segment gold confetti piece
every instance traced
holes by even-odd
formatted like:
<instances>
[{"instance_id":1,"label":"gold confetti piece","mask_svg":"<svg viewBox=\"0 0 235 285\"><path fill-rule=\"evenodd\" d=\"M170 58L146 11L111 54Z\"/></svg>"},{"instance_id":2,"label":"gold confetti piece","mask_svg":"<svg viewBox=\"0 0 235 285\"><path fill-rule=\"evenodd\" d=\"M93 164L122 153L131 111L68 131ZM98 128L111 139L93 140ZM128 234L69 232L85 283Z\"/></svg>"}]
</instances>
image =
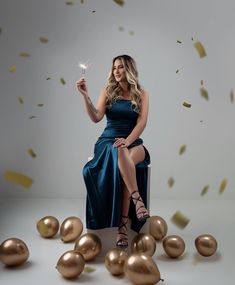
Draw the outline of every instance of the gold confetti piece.
<instances>
[{"instance_id":1,"label":"gold confetti piece","mask_svg":"<svg viewBox=\"0 0 235 285\"><path fill-rule=\"evenodd\" d=\"M208 91L203 87L201 88L200 89L200 93L201 97L202 97L206 100L208 101L209 99Z\"/></svg>"},{"instance_id":2,"label":"gold confetti piece","mask_svg":"<svg viewBox=\"0 0 235 285\"><path fill-rule=\"evenodd\" d=\"M19 96L18 99L19 103L21 104L25 103L24 102L23 98Z\"/></svg>"},{"instance_id":3,"label":"gold confetti piece","mask_svg":"<svg viewBox=\"0 0 235 285\"><path fill-rule=\"evenodd\" d=\"M179 69L177 69L176 72L177 74L179 71Z\"/></svg>"},{"instance_id":4,"label":"gold confetti piece","mask_svg":"<svg viewBox=\"0 0 235 285\"><path fill-rule=\"evenodd\" d=\"M36 156L37 156L35 152L30 148L29 150L28 148L28 153L32 158L36 158Z\"/></svg>"},{"instance_id":5,"label":"gold confetti piece","mask_svg":"<svg viewBox=\"0 0 235 285\"><path fill-rule=\"evenodd\" d=\"M219 194L222 194L224 191L227 185L227 179L223 179L220 185L219 190Z\"/></svg>"},{"instance_id":6,"label":"gold confetti piece","mask_svg":"<svg viewBox=\"0 0 235 285\"><path fill-rule=\"evenodd\" d=\"M176 40L178 41L176 42L181 44L183 42L179 40Z\"/></svg>"},{"instance_id":7,"label":"gold confetti piece","mask_svg":"<svg viewBox=\"0 0 235 285\"><path fill-rule=\"evenodd\" d=\"M129 31L129 35L133 36L134 35L134 31Z\"/></svg>"},{"instance_id":8,"label":"gold confetti piece","mask_svg":"<svg viewBox=\"0 0 235 285\"><path fill-rule=\"evenodd\" d=\"M115 3L121 6L123 6L125 3L125 1L123 0L113 0Z\"/></svg>"},{"instance_id":9,"label":"gold confetti piece","mask_svg":"<svg viewBox=\"0 0 235 285\"><path fill-rule=\"evenodd\" d=\"M120 30L118 31L124 31L124 28L120 26L118 29Z\"/></svg>"},{"instance_id":10,"label":"gold confetti piece","mask_svg":"<svg viewBox=\"0 0 235 285\"><path fill-rule=\"evenodd\" d=\"M83 271L83 272L87 273L91 273L95 271L96 269L94 267L86 266Z\"/></svg>"},{"instance_id":11,"label":"gold confetti piece","mask_svg":"<svg viewBox=\"0 0 235 285\"><path fill-rule=\"evenodd\" d=\"M65 1L66 5L73 5L75 3L72 1L66 1L66 3Z\"/></svg>"},{"instance_id":12,"label":"gold confetti piece","mask_svg":"<svg viewBox=\"0 0 235 285\"><path fill-rule=\"evenodd\" d=\"M19 55L21 57L25 57L23 58L30 57L30 54L26 52L20 52Z\"/></svg>"},{"instance_id":13,"label":"gold confetti piece","mask_svg":"<svg viewBox=\"0 0 235 285\"><path fill-rule=\"evenodd\" d=\"M39 39L41 43L48 43L49 39L46 37L40 37Z\"/></svg>"},{"instance_id":14,"label":"gold confetti piece","mask_svg":"<svg viewBox=\"0 0 235 285\"><path fill-rule=\"evenodd\" d=\"M202 196L206 194L208 192L209 186L210 185L208 185L204 186L204 188L202 190L200 195Z\"/></svg>"},{"instance_id":15,"label":"gold confetti piece","mask_svg":"<svg viewBox=\"0 0 235 285\"><path fill-rule=\"evenodd\" d=\"M45 105L43 104L39 103L41 104L37 104L37 106L41 107Z\"/></svg>"},{"instance_id":16,"label":"gold confetti piece","mask_svg":"<svg viewBox=\"0 0 235 285\"><path fill-rule=\"evenodd\" d=\"M15 172L10 170L6 170L4 174L4 179L8 181L13 183L18 184L26 188L30 188L33 182L33 180L29 177L20 173Z\"/></svg>"},{"instance_id":17,"label":"gold confetti piece","mask_svg":"<svg viewBox=\"0 0 235 285\"><path fill-rule=\"evenodd\" d=\"M200 82L201 86L205 83L204 82L202 79Z\"/></svg>"},{"instance_id":18,"label":"gold confetti piece","mask_svg":"<svg viewBox=\"0 0 235 285\"><path fill-rule=\"evenodd\" d=\"M80 3L83 4L84 4L84 0L80 0Z\"/></svg>"},{"instance_id":19,"label":"gold confetti piece","mask_svg":"<svg viewBox=\"0 0 235 285\"><path fill-rule=\"evenodd\" d=\"M185 107L190 108L191 108L191 104L184 101L182 105Z\"/></svg>"},{"instance_id":20,"label":"gold confetti piece","mask_svg":"<svg viewBox=\"0 0 235 285\"><path fill-rule=\"evenodd\" d=\"M37 118L36 117L36 116L30 116L29 119Z\"/></svg>"},{"instance_id":21,"label":"gold confetti piece","mask_svg":"<svg viewBox=\"0 0 235 285\"><path fill-rule=\"evenodd\" d=\"M169 177L168 181L168 185L170 188L173 187L173 186L175 182L174 178L173 177Z\"/></svg>"},{"instance_id":22,"label":"gold confetti piece","mask_svg":"<svg viewBox=\"0 0 235 285\"><path fill-rule=\"evenodd\" d=\"M9 69L9 72L14 73L16 72L16 65L12 65Z\"/></svg>"},{"instance_id":23,"label":"gold confetti piece","mask_svg":"<svg viewBox=\"0 0 235 285\"><path fill-rule=\"evenodd\" d=\"M234 96L233 89L231 89L230 94L230 102L233 103L234 101Z\"/></svg>"},{"instance_id":24,"label":"gold confetti piece","mask_svg":"<svg viewBox=\"0 0 235 285\"><path fill-rule=\"evenodd\" d=\"M194 43L194 47L195 47L200 57L201 58L202 58L206 56L206 52L203 46L200 41L198 41Z\"/></svg>"},{"instance_id":25,"label":"gold confetti piece","mask_svg":"<svg viewBox=\"0 0 235 285\"><path fill-rule=\"evenodd\" d=\"M63 79L65 78L60 78L60 80L61 84L65 85L66 83L67 82Z\"/></svg>"},{"instance_id":26,"label":"gold confetti piece","mask_svg":"<svg viewBox=\"0 0 235 285\"><path fill-rule=\"evenodd\" d=\"M177 211L171 218L172 223L179 227L179 228L184 229L188 224L190 220L179 211Z\"/></svg>"},{"instance_id":27,"label":"gold confetti piece","mask_svg":"<svg viewBox=\"0 0 235 285\"><path fill-rule=\"evenodd\" d=\"M185 144L181 146L179 150L179 155L182 155L186 150L186 145Z\"/></svg>"},{"instance_id":28,"label":"gold confetti piece","mask_svg":"<svg viewBox=\"0 0 235 285\"><path fill-rule=\"evenodd\" d=\"M46 80L51 80L51 77L47 77Z\"/></svg>"}]
</instances>

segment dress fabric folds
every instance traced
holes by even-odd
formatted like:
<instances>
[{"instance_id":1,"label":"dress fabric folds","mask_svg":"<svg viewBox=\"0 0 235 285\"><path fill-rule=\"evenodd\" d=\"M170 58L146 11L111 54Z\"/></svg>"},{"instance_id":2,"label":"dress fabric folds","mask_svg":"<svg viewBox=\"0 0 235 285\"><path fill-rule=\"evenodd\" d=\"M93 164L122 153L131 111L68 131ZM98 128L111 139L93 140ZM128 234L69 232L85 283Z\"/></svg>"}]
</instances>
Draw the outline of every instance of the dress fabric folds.
<instances>
[{"instance_id":1,"label":"dress fabric folds","mask_svg":"<svg viewBox=\"0 0 235 285\"><path fill-rule=\"evenodd\" d=\"M86 163L83 169L83 175L87 191L86 210L86 227L89 229L99 229L113 227L118 227L121 219L122 211L122 198L123 194L122 189L122 178L118 168L118 149L112 145L115 141L115 138L121 137L126 138L131 132L135 126L138 118L138 113L134 110L134 106L130 100L118 99L111 106L106 108L106 112L107 124L103 132L95 144L93 159ZM148 167L150 163L150 156L146 148L144 146L145 154L145 159L136 165L136 174L138 189L146 206L147 198L147 189ZM135 206L131 200L129 211L129 217L131 220L131 226L132 230L139 232L144 223L137 220L135 210ZM143 144L143 140L138 137L128 148Z\"/></svg>"}]
</instances>

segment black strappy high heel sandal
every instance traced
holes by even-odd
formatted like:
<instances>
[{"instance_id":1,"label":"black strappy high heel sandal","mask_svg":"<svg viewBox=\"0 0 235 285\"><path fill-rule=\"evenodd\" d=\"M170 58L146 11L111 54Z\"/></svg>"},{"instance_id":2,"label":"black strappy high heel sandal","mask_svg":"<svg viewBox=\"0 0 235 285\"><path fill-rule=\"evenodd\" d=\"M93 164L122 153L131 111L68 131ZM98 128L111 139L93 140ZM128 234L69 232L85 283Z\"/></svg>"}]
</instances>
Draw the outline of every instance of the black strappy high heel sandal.
<instances>
[{"instance_id":1,"label":"black strappy high heel sandal","mask_svg":"<svg viewBox=\"0 0 235 285\"><path fill-rule=\"evenodd\" d=\"M120 248L124 248L123 249L128 247L128 239L127 230L128 216L124 216L124 214L121 218L121 220L120 224L118 228L118 234L119 238L118 238L116 243L116 247ZM124 229L124 231L121 230ZM124 220L125 218L125 222Z\"/></svg>"},{"instance_id":2,"label":"black strappy high heel sandal","mask_svg":"<svg viewBox=\"0 0 235 285\"><path fill-rule=\"evenodd\" d=\"M140 195L138 190L135 190L131 195L130 197L132 200L136 208L136 214L138 221L146 221L150 216L147 209L146 208L142 199ZM137 208L137 204L139 203L143 204L141 205ZM134 198L133 194L134 194L137 193ZM144 210L141 210L142 209Z\"/></svg>"}]
</instances>

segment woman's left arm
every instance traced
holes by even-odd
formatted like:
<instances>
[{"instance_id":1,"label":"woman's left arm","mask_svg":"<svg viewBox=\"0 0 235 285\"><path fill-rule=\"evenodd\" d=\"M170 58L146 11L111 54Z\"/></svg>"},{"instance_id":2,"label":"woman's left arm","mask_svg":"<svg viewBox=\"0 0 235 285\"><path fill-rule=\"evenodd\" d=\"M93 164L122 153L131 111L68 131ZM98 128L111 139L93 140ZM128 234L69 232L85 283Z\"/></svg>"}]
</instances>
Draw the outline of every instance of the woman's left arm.
<instances>
[{"instance_id":1,"label":"woman's left arm","mask_svg":"<svg viewBox=\"0 0 235 285\"><path fill-rule=\"evenodd\" d=\"M135 141L141 134L144 130L146 126L148 118L149 104L149 94L145 91L144 91L142 96L141 107L140 113L138 118L137 121L136 125L132 131L126 139L126 141L125 146L127 147Z\"/></svg>"}]
</instances>

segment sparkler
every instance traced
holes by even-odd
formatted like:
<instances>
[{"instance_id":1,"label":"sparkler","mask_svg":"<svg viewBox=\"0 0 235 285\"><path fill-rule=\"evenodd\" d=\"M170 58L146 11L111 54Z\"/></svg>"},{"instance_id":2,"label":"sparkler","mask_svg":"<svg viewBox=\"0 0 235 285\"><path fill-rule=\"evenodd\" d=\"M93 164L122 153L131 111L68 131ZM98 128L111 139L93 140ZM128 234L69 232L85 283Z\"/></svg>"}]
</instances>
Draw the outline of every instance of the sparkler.
<instances>
[{"instance_id":1,"label":"sparkler","mask_svg":"<svg viewBox=\"0 0 235 285\"><path fill-rule=\"evenodd\" d=\"M81 62L80 66L82 74L82 77L84 77L86 72L86 70L88 66L86 64L82 64Z\"/></svg>"}]
</instances>

